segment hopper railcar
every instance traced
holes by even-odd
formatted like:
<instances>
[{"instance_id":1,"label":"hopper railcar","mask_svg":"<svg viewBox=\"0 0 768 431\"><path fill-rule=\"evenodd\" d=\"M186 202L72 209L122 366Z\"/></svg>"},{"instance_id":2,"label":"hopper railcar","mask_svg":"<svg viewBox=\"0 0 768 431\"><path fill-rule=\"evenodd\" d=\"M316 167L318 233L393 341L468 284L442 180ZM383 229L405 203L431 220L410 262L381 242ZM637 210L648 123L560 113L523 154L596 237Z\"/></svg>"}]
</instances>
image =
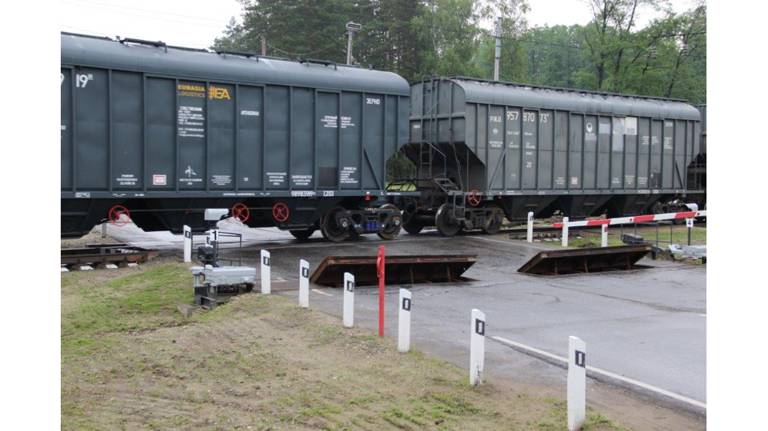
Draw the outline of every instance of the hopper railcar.
<instances>
[{"instance_id":1,"label":"hopper railcar","mask_svg":"<svg viewBox=\"0 0 768 431\"><path fill-rule=\"evenodd\" d=\"M203 209L211 207L225 207L251 227L274 226L289 230L299 239L319 228L325 237L336 242L363 232L376 232L384 238L394 238L400 230L400 211L386 202L386 162L408 138L409 84L397 74L318 61L292 61L241 53L191 49L134 39L116 39L61 33L61 233L63 237L83 236L96 224L128 214L141 229L181 232L183 225L204 230Z\"/></svg>"},{"instance_id":2,"label":"hopper railcar","mask_svg":"<svg viewBox=\"0 0 768 431\"><path fill-rule=\"evenodd\" d=\"M573 217L631 215L653 211L657 205L683 198L703 204L705 196L704 183L689 180L689 170L700 159L700 113L692 106L678 100L595 92L456 77L427 79L412 85L409 143L400 150L415 164L416 179L401 179L414 182L422 193L420 198L402 198L404 228L410 233L418 233L424 226L436 226L440 233L450 236L462 230L481 229L490 233L498 232L505 217L510 220L524 220L530 210L538 217L547 217L557 212Z\"/></svg>"}]
</instances>

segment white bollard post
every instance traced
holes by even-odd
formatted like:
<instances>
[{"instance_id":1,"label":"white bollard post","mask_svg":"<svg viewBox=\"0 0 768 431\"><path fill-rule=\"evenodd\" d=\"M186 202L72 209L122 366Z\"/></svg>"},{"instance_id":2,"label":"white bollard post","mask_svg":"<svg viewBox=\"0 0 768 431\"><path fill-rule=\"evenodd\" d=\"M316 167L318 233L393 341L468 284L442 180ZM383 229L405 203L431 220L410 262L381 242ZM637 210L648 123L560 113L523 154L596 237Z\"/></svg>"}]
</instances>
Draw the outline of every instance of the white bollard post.
<instances>
[{"instance_id":1,"label":"white bollard post","mask_svg":"<svg viewBox=\"0 0 768 431\"><path fill-rule=\"evenodd\" d=\"M308 308L309 304L309 263L305 260L301 259L299 267L299 303L300 307L304 308Z\"/></svg>"},{"instance_id":2,"label":"white bollard post","mask_svg":"<svg viewBox=\"0 0 768 431\"><path fill-rule=\"evenodd\" d=\"M410 349L410 337L411 315L411 310L412 298L410 290L400 288L399 293L399 310L398 333L398 352L408 352Z\"/></svg>"},{"instance_id":3,"label":"white bollard post","mask_svg":"<svg viewBox=\"0 0 768 431\"><path fill-rule=\"evenodd\" d=\"M533 240L533 227L534 213L532 212L528 212L527 217L527 242L532 244Z\"/></svg>"},{"instance_id":4,"label":"white bollard post","mask_svg":"<svg viewBox=\"0 0 768 431\"><path fill-rule=\"evenodd\" d=\"M271 253L266 250L261 250L260 256L261 256L260 266L261 284L261 294L271 294Z\"/></svg>"},{"instance_id":5,"label":"white bollard post","mask_svg":"<svg viewBox=\"0 0 768 431\"><path fill-rule=\"evenodd\" d=\"M569 234L568 229L569 217L564 217L562 221L562 246L564 247L568 247L568 238Z\"/></svg>"},{"instance_id":6,"label":"white bollard post","mask_svg":"<svg viewBox=\"0 0 768 431\"><path fill-rule=\"evenodd\" d=\"M573 431L580 430L585 421L586 415L586 346L584 341L574 336L569 336L569 356L567 386L567 416L568 430Z\"/></svg>"},{"instance_id":7,"label":"white bollard post","mask_svg":"<svg viewBox=\"0 0 768 431\"><path fill-rule=\"evenodd\" d=\"M191 262L192 250L192 232L190 227L186 225L183 226L184 252L184 262L187 263Z\"/></svg>"},{"instance_id":8,"label":"white bollard post","mask_svg":"<svg viewBox=\"0 0 768 431\"><path fill-rule=\"evenodd\" d=\"M471 334L470 347L470 385L478 385L483 382L485 331L486 322L484 313L477 309L472 309L471 314L471 326L470 330Z\"/></svg>"},{"instance_id":9,"label":"white bollard post","mask_svg":"<svg viewBox=\"0 0 768 431\"><path fill-rule=\"evenodd\" d=\"M686 219L687 233L687 245L690 246L691 244L692 234L692 230L694 226L694 218L688 218Z\"/></svg>"},{"instance_id":10,"label":"white bollard post","mask_svg":"<svg viewBox=\"0 0 768 431\"><path fill-rule=\"evenodd\" d=\"M343 310L343 327L352 328L354 324L354 300L355 280L353 275L345 271L344 276Z\"/></svg>"},{"instance_id":11,"label":"white bollard post","mask_svg":"<svg viewBox=\"0 0 768 431\"><path fill-rule=\"evenodd\" d=\"M608 245L608 226L607 224L603 224L602 226L601 224L601 247L607 247Z\"/></svg>"}]
</instances>

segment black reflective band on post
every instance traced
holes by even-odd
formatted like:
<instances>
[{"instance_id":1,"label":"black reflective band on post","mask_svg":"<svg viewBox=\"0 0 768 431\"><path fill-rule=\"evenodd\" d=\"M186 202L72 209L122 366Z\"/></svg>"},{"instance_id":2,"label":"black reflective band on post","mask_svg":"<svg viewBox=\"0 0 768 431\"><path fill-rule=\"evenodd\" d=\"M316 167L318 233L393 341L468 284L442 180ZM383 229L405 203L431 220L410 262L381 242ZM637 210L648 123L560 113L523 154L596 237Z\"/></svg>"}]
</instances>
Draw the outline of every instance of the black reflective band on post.
<instances>
[{"instance_id":1,"label":"black reflective band on post","mask_svg":"<svg viewBox=\"0 0 768 431\"><path fill-rule=\"evenodd\" d=\"M475 319L475 332L479 335L483 335L484 337L485 329L485 322L479 319Z\"/></svg>"},{"instance_id":2,"label":"black reflective band on post","mask_svg":"<svg viewBox=\"0 0 768 431\"><path fill-rule=\"evenodd\" d=\"M353 292L355 288L355 283L351 281L347 281L346 286L346 290L350 292Z\"/></svg>"},{"instance_id":3,"label":"black reflective band on post","mask_svg":"<svg viewBox=\"0 0 768 431\"><path fill-rule=\"evenodd\" d=\"M407 298L403 298L402 303L402 309L406 311L410 311L411 309L411 299Z\"/></svg>"},{"instance_id":4,"label":"black reflective band on post","mask_svg":"<svg viewBox=\"0 0 768 431\"><path fill-rule=\"evenodd\" d=\"M576 350L575 353L575 365L582 367L585 367L585 352L580 351Z\"/></svg>"},{"instance_id":5,"label":"black reflective band on post","mask_svg":"<svg viewBox=\"0 0 768 431\"><path fill-rule=\"evenodd\" d=\"M191 231L184 231L184 237L187 238L191 238Z\"/></svg>"},{"instance_id":6,"label":"black reflective band on post","mask_svg":"<svg viewBox=\"0 0 768 431\"><path fill-rule=\"evenodd\" d=\"M270 266L270 258L266 256L263 256L262 261L263 259L263 264L266 266Z\"/></svg>"},{"instance_id":7,"label":"black reflective band on post","mask_svg":"<svg viewBox=\"0 0 768 431\"><path fill-rule=\"evenodd\" d=\"M304 267L302 268L301 269L301 273L302 277L308 278L308 268Z\"/></svg>"}]
</instances>

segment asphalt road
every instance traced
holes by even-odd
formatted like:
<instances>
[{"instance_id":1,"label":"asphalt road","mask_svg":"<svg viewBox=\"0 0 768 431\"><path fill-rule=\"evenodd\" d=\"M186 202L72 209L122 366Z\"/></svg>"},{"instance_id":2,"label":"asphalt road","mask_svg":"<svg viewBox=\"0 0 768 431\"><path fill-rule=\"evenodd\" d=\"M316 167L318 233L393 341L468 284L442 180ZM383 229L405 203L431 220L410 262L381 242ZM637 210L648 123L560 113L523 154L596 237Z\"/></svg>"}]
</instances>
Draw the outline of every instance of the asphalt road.
<instances>
[{"instance_id":1,"label":"asphalt road","mask_svg":"<svg viewBox=\"0 0 768 431\"><path fill-rule=\"evenodd\" d=\"M502 234L494 237L466 236L450 240L433 235L424 235L417 240L405 236L397 241L386 243L388 253L405 254L476 253L479 261L464 275L474 281L413 286L412 328L414 345L442 356L460 365L468 365L468 353L470 310L476 307L487 314L487 336L499 336L562 356L567 356L568 335L580 336L587 344L590 365L704 402L706 398L706 272L704 267L646 260L640 262L653 268L625 272L549 277L539 277L520 274L515 270L544 246L506 240ZM369 240L341 244L313 243L288 247L272 247L273 274L292 280L297 278L297 259L303 258L315 265L327 255L374 255L380 242ZM562 382L564 371L492 342L487 342L487 373L505 374L533 382ZM374 329L377 320L378 294L375 288L359 287L356 293L356 321ZM323 293L311 292L311 306L341 316L341 290L311 286ZM397 286L387 286L387 333L396 336Z\"/></svg>"}]
</instances>

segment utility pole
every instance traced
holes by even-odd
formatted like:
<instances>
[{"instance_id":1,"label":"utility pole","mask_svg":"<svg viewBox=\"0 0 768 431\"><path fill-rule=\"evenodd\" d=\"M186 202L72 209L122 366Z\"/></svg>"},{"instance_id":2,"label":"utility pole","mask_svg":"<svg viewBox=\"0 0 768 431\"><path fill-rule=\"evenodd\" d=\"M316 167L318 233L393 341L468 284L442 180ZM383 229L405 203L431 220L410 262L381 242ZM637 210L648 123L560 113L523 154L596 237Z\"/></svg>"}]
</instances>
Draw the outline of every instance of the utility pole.
<instances>
[{"instance_id":1,"label":"utility pole","mask_svg":"<svg viewBox=\"0 0 768 431\"><path fill-rule=\"evenodd\" d=\"M348 38L347 49L347 59L346 64L351 66L352 62L352 43L354 35L361 30L361 24L355 23L350 21L346 25L347 34Z\"/></svg>"},{"instance_id":2,"label":"utility pole","mask_svg":"<svg viewBox=\"0 0 768 431\"><path fill-rule=\"evenodd\" d=\"M267 48L266 39L264 35L262 35L260 36L261 42L261 54L262 56L266 56L267 54Z\"/></svg>"},{"instance_id":3,"label":"utility pole","mask_svg":"<svg viewBox=\"0 0 768 431\"><path fill-rule=\"evenodd\" d=\"M498 82L499 78L500 63L501 49L501 17L498 17L495 23L494 36L495 34L495 54L494 65L493 80Z\"/></svg>"}]
</instances>

